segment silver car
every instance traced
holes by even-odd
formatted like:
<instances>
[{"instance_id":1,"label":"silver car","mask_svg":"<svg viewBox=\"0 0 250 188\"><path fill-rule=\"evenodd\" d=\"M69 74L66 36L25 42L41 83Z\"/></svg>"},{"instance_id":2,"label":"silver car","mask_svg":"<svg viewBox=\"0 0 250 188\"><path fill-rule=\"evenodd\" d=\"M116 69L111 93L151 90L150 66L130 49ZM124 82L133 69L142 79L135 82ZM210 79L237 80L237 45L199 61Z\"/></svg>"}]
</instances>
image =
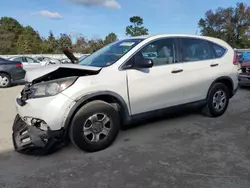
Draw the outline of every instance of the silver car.
<instances>
[{"instance_id":1,"label":"silver car","mask_svg":"<svg viewBox=\"0 0 250 188\"><path fill-rule=\"evenodd\" d=\"M9 60L14 61L20 61L23 65L23 69L27 70L41 67L47 65L48 63L44 61L39 61L34 58L25 56L17 56L9 58Z\"/></svg>"},{"instance_id":2,"label":"silver car","mask_svg":"<svg viewBox=\"0 0 250 188\"><path fill-rule=\"evenodd\" d=\"M56 59L53 59L49 57L40 56L35 58L39 61L47 62L49 64L60 64L60 61Z\"/></svg>"}]
</instances>

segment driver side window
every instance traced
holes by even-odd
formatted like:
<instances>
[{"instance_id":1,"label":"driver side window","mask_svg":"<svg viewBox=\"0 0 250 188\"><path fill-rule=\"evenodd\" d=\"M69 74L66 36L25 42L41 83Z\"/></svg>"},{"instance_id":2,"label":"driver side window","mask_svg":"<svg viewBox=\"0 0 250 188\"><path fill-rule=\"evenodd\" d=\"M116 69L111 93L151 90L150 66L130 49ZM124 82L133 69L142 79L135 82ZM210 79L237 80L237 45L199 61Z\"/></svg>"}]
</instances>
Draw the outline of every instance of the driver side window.
<instances>
[{"instance_id":1,"label":"driver side window","mask_svg":"<svg viewBox=\"0 0 250 188\"><path fill-rule=\"evenodd\" d=\"M176 46L175 39L173 38L169 38L167 39L163 39L155 41L151 43L144 47L141 51L142 54L145 59L152 59L154 64L154 66L160 66L165 65L172 64L176 62Z\"/></svg>"}]
</instances>

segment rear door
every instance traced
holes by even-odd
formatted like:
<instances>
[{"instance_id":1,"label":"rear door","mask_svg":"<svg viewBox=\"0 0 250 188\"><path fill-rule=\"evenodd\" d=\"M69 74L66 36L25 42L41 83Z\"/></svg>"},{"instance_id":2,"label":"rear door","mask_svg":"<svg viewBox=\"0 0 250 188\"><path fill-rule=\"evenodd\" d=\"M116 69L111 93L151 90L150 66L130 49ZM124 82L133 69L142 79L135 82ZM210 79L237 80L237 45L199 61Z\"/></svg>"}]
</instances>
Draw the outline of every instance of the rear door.
<instances>
[{"instance_id":1,"label":"rear door","mask_svg":"<svg viewBox=\"0 0 250 188\"><path fill-rule=\"evenodd\" d=\"M210 43L207 41L199 38L183 37L179 37L178 42L179 40L179 53L181 57L181 61L183 62L183 71L182 75L183 79L184 99L186 103L198 101L206 98L207 93L209 88L212 83L218 76L220 72L220 64L217 58L215 58Z\"/></svg>"}]
</instances>

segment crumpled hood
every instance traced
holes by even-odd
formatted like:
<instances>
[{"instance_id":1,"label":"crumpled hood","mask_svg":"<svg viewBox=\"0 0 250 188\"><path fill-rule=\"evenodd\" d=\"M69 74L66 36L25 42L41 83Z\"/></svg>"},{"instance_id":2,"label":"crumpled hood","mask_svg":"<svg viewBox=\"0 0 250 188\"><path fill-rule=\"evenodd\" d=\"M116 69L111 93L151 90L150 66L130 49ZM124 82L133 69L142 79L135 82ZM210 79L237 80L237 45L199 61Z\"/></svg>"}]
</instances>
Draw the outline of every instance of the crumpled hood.
<instances>
[{"instance_id":1,"label":"crumpled hood","mask_svg":"<svg viewBox=\"0 0 250 188\"><path fill-rule=\"evenodd\" d=\"M41 78L48 78L45 80L49 80L48 77L52 76L54 73L54 77L59 78L67 77L72 76L83 76L89 74L98 74L101 69L101 67L84 66L76 64L61 64L59 65L49 65L33 69L26 72L25 81L28 82L32 82Z\"/></svg>"}]
</instances>

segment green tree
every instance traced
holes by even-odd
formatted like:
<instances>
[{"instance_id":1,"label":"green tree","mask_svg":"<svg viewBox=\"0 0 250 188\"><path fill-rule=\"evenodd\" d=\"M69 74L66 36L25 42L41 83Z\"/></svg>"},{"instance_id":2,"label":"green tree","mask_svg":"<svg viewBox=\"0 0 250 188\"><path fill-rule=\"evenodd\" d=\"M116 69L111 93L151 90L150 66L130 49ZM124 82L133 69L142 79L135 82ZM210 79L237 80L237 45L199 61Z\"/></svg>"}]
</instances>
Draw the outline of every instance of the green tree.
<instances>
[{"instance_id":1,"label":"green tree","mask_svg":"<svg viewBox=\"0 0 250 188\"><path fill-rule=\"evenodd\" d=\"M104 43L106 45L114 42L118 40L117 35L116 34L112 32L113 33L108 34L105 38Z\"/></svg>"},{"instance_id":2,"label":"green tree","mask_svg":"<svg viewBox=\"0 0 250 188\"><path fill-rule=\"evenodd\" d=\"M61 52L62 52L63 49L68 48L72 48L72 41L69 35L65 34L66 33L61 33L59 39L57 40L58 48L57 50Z\"/></svg>"},{"instance_id":3,"label":"green tree","mask_svg":"<svg viewBox=\"0 0 250 188\"><path fill-rule=\"evenodd\" d=\"M103 40L98 38L96 39L92 39L88 40L86 44L85 45L83 52L84 53L92 53L96 51L105 46L105 44Z\"/></svg>"},{"instance_id":4,"label":"green tree","mask_svg":"<svg viewBox=\"0 0 250 188\"><path fill-rule=\"evenodd\" d=\"M83 53L86 47L87 43L86 39L83 37L77 37L76 40L75 44L73 46L73 51L79 53Z\"/></svg>"},{"instance_id":5,"label":"green tree","mask_svg":"<svg viewBox=\"0 0 250 188\"><path fill-rule=\"evenodd\" d=\"M42 41L40 37L38 32L33 29L32 27L28 26L24 28L22 33L19 36L17 43L17 52L22 54L27 53L41 53L40 50Z\"/></svg>"},{"instance_id":6,"label":"green tree","mask_svg":"<svg viewBox=\"0 0 250 188\"><path fill-rule=\"evenodd\" d=\"M43 38L42 37L42 41L40 45L40 50L42 54L45 53L50 53L50 54L55 52L55 51L50 42L50 41Z\"/></svg>"},{"instance_id":7,"label":"green tree","mask_svg":"<svg viewBox=\"0 0 250 188\"><path fill-rule=\"evenodd\" d=\"M243 3L236 3L238 4L234 7L223 8L219 7L216 11L208 10L205 15L205 18L200 19L198 25L199 26L201 35L215 37L220 38L224 40L229 43L232 47L239 48L249 48L250 46L250 7Z\"/></svg>"},{"instance_id":8,"label":"green tree","mask_svg":"<svg viewBox=\"0 0 250 188\"><path fill-rule=\"evenodd\" d=\"M143 28L143 19L141 17L137 16L134 16L130 18L131 25L127 26L126 29L126 35L130 36L134 36L147 35L148 33L148 28L147 30L144 26Z\"/></svg>"},{"instance_id":9,"label":"green tree","mask_svg":"<svg viewBox=\"0 0 250 188\"><path fill-rule=\"evenodd\" d=\"M10 17L2 17L0 20L0 42L1 40L0 49L0 53L3 54L12 54L16 53L16 44L17 40L23 29L23 28L20 23L16 20Z\"/></svg>"},{"instance_id":10,"label":"green tree","mask_svg":"<svg viewBox=\"0 0 250 188\"><path fill-rule=\"evenodd\" d=\"M59 45L58 47L58 42L54 36L53 32L51 30L49 33L48 39L45 43L44 45L48 47L48 48L52 48L53 49L52 52L50 53L54 53L58 51ZM50 49L47 50L51 51Z\"/></svg>"},{"instance_id":11,"label":"green tree","mask_svg":"<svg viewBox=\"0 0 250 188\"><path fill-rule=\"evenodd\" d=\"M20 34L22 32L23 28L19 22L15 19L10 17L3 17L0 19L1 27L2 27L6 30L10 32L12 32L16 34Z\"/></svg>"},{"instance_id":12,"label":"green tree","mask_svg":"<svg viewBox=\"0 0 250 188\"><path fill-rule=\"evenodd\" d=\"M15 34L11 32L9 32L0 26L0 54L14 54L16 49L15 49L13 41L15 40Z\"/></svg>"}]
</instances>

